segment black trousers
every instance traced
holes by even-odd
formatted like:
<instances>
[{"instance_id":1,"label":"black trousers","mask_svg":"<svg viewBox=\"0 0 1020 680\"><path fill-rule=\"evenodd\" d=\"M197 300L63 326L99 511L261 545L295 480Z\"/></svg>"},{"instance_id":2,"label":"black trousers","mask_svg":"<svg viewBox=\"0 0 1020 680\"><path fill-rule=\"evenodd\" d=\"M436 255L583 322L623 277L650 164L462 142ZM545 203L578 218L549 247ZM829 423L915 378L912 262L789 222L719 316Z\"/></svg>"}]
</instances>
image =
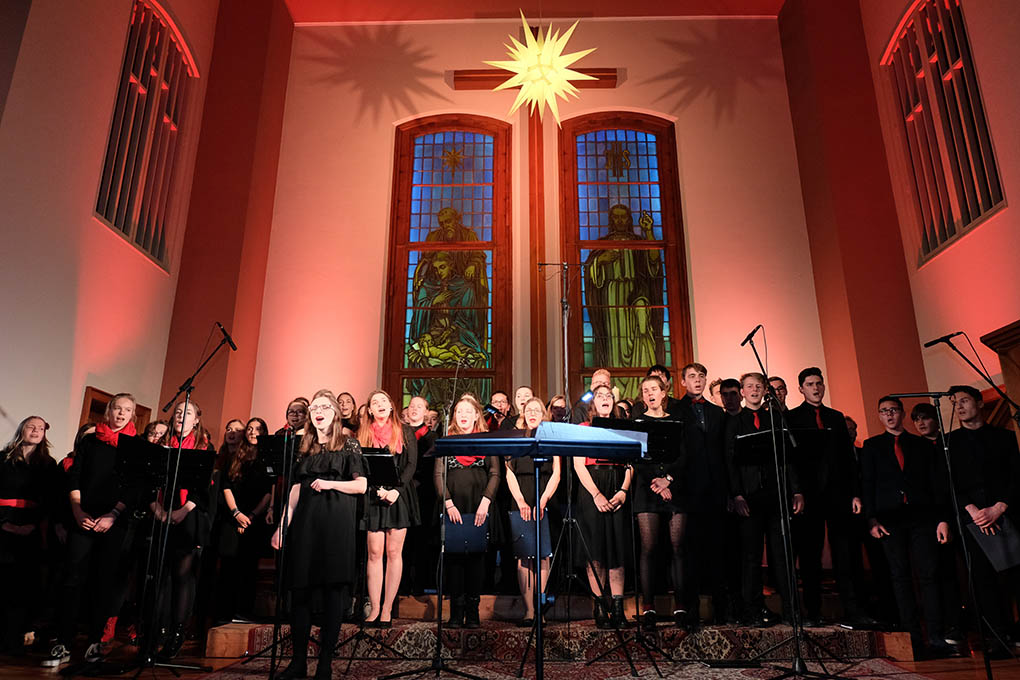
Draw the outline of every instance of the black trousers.
<instances>
[{"instance_id":1,"label":"black trousers","mask_svg":"<svg viewBox=\"0 0 1020 680\"><path fill-rule=\"evenodd\" d=\"M852 617L862 614L858 595L861 585L863 566L859 543L852 540L853 520L849 498L843 508L833 506L819 494L805 498L805 511L792 521L795 554L798 560L803 587L803 603L808 618L818 618L821 611L822 558L827 530L833 569L844 615ZM857 551L852 550L856 542Z\"/></svg>"},{"instance_id":2,"label":"black trousers","mask_svg":"<svg viewBox=\"0 0 1020 680\"><path fill-rule=\"evenodd\" d=\"M920 623L914 591L913 573L916 572L917 582L929 642L941 643L943 634L943 618L937 572L938 559L935 521L917 512L904 512L878 519L891 535L883 537L881 541L890 570L893 588L902 627L910 632L912 639L916 645L922 641Z\"/></svg>"},{"instance_id":3,"label":"black trousers","mask_svg":"<svg viewBox=\"0 0 1020 680\"><path fill-rule=\"evenodd\" d=\"M481 553L449 553L445 553L445 574L446 592L451 599L458 597L480 597L484 578L485 555Z\"/></svg>"},{"instance_id":4,"label":"black trousers","mask_svg":"<svg viewBox=\"0 0 1020 680\"><path fill-rule=\"evenodd\" d=\"M767 542L770 548L771 563L770 567L782 599L784 614L788 615L792 602L786 568L786 553L782 543L780 515L777 496L773 493L764 492L755 494L746 499L750 510L749 516L740 518L740 529L742 588L742 595L745 616L751 618L758 616L764 607L761 561L763 543Z\"/></svg>"},{"instance_id":5,"label":"black trousers","mask_svg":"<svg viewBox=\"0 0 1020 680\"><path fill-rule=\"evenodd\" d=\"M58 623L58 641L69 648L74 640L78 619L83 586L87 586L90 608L86 629L89 643L99 642L107 619L115 613L117 587L116 583L119 573L118 564L126 534L126 521L122 519L117 521L109 531L102 533L75 528L70 531L67 542L67 571L63 589L61 607Z\"/></svg>"},{"instance_id":6,"label":"black trousers","mask_svg":"<svg viewBox=\"0 0 1020 680\"><path fill-rule=\"evenodd\" d=\"M724 573L720 568L719 557L724 554L725 547L723 526L724 518L723 512L688 512L686 543L684 602L686 610L695 614L700 610L700 593L711 594L717 622L723 620L726 600Z\"/></svg>"},{"instance_id":7,"label":"black trousers","mask_svg":"<svg viewBox=\"0 0 1020 680\"><path fill-rule=\"evenodd\" d=\"M0 619L2 626L0 633L0 653L23 651L24 634L30 629L35 612L40 606L39 597L42 578L43 556L38 528L30 536L18 536L5 532L0 538L0 605Z\"/></svg>"},{"instance_id":8,"label":"black trousers","mask_svg":"<svg viewBox=\"0 0 1020 680\"><path fill-rule=\"evenodd\" d=\"M719 574L723 582L723 587L726 594L725 605L721 607L718 603L713 602L716 621L720 623L724 620L733 622L743 615L744 609L742 590L742 562L741 533L742 517L729 510L722 518L722 532L723 548L721 553L724 557L724 562L720 567Z\"/></svg>"},{"instance_id":9,"label":"black trousers","mask_svg":"<svg viewBox=\"0 0 1020 680\"><path fill-rule=\"evenodd\" d=\"M1008 632L1006 627L1012 624L1013 598L1020 604L1020 567L1015 567L1004 572L997 573L984 553L965 525L964 530L967 547L970 552L975 594L982 614L988 622L1001 636Z\"/></svg>"}]
</instances>

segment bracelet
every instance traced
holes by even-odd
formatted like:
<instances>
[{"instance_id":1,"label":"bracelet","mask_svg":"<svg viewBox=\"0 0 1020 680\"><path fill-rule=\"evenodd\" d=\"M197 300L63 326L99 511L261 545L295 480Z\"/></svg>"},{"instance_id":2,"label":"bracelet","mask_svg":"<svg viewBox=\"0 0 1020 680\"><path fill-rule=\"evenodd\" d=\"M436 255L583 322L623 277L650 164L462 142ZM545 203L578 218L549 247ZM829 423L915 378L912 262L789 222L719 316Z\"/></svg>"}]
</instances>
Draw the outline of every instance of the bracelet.
<instances>
[{"instance_id":1,"label":"bracelet","mask_svg":"<svg viewBox=\"0 0 1020 680\"><path fill-rule=\"evenodd\" d=\"M121 513L115 506L111 511L111 513L115 519L119 518L119 517Z\"/></svg>"},{"instance_id":2,"label":"bracelet","mask_svg":"<svg viewBox=\"0 0 1020 680\"><path fill-rule=\"evenodd\" d=\"M235 517L236 517L241 513L240 509L235 507L232 512L232 516Z\"/></svg>"},{"instance_id":3,"label":"bracelet","mask_svg":"<svg viewBox=\"0 0 1020 680\"><path fill-rule=\"evenodd\" d=\"M670 475L667 474L665 478L666 478L668 482L672 483L674 480L674 478Z\"/></svg>"},{"instance_id":4,"label":"bracelet","mask_svg":"<svg viewBox=\"0 0 1020 680\"><path fill-rule=\"evenodd\" d=\"M618 493L623 493L626 495L628 492L628 490L623 488L618 489Z\"/></svg>"}]
</instances>

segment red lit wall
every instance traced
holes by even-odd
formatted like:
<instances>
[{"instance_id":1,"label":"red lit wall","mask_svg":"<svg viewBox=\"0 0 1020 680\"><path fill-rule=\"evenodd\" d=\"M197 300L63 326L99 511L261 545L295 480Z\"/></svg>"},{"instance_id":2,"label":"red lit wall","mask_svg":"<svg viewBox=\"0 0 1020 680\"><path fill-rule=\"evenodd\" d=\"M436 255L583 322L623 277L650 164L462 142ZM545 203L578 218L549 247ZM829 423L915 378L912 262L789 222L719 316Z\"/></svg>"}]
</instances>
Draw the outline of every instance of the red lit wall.
<instances>
[{"instance_id":1,"label":"red lit wall","mask_svg":"<svg viewBox=\"0 0 1020 680\"><path fill-rule=\"evenodd\" d=\"M889 181L858 5L855 0L836 0L819 4L810 0L788 0L778 18L796 137L804 204L811 246L811 260L828 370L827 382L832 405L856 418L862 436L879 432L876 401L887 393L924 391L925 381L908 278L903 262L896 212Z\"/></svg>"},{"instance_id":2,"label":"red lit wall","mask_svg":"<svg viewBox=\"0 0 1020 680\"><path fill-rule=\"evenodd\" d=\"M29 414L42 414L52 425L49 435L59 459L68 450L77 427L86 385L112 392L132 391L145 406L157 407L178 266L205 81L200 77L192 91L187 116L193 123L182 142L171 218L176 238L170 243L170 272L161 269L119 235L93 217L132 6L131 0L33 1L31 5L0 125L0 234L6 257L0 272L0 313L4 318L0 364L0 405L9 417L0 416L0 438L7 439L17 421ZM169 0L164 3L191 46L202 75L207 74L216 17L216 3L203 0Z\"/></svg>"},{"instance_id":3,"label":"red lit wall","mask_svg":"<svg viewBox=\"0 0 1020 680\"><path fill-rule=\"evenodd\" d=\"M1011 204L1020 183L1020 128L1017 124L1017 113L1020 109L1020 90L1015 85L1016 65L1020 59L1020 12L1014 0L961 0L988 123L1006 197L1006 205L925 263L919 266L920 230L915 219L910 169L904 149L902 123L898 120L896 99L889 77L879 63L909 2L905 0L861 0L861 13L885 142L904 248L904 258L913 298L919 338L922 342L960 329L967 332L977 347L978 353L998 383L1002 378L997 355L979 343L979 336L1020 319L1020 218ZM922 351L928 387L940 391L952 384L972 384L982 390L986 387L964 362L943 345ZM956 344L969 353L966 341L959 337Z\"/></svg>"},{"instance_id":4,"label":"red lit wall","mask_svg":"<svg viewBox=\"0 0 1020 680\"><path fill-rule=\"evenodd\" d=\"M183 259L173 314L161 399L170 400L179 385L196 368L196 358L204 346L210 349L222 336L212 325L218 320L231 332L238 346L237 353L225 347L200 378L193 396L202 407L205 425L218 436L227 418L249 418L255 362L258 354L263 290L274 200L281 127L287 84L293 23L282 0L254 4L243 0L221 0L194 181L192 207L188 218ZM205 345L212 329L212 343Z\"/></svg>"}]
</instances>

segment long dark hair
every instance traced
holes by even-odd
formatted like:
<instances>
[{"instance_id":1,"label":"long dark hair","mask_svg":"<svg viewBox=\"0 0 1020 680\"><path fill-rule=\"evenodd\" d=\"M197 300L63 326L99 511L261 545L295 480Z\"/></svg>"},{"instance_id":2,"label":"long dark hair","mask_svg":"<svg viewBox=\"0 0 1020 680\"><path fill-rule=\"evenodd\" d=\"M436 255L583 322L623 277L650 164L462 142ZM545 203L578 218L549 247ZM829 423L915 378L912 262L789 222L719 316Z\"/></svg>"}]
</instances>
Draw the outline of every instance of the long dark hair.
<instances>
[{"instance_id":1,"label":"long dark hair","mask_svg":"<svg viewBox=\"0 0 1020 680\"><path fill-rule=\"evenodd\" d=\"M41 420L45 426L45 430L49 430L49 425L43 417L33 415L27 417L19 423L15 432L11 439L4 448L1 455L3 461L24 462L31 464L42 464L50 457L51 444L44 432L43 439L26 458L23 449L24 439L23 432L29 421L36 419Z\"/></svg>"},{"instance_id":2,"label":"long dark hair","mask_svg":"<svg viewBox=\"0 0 1020 680\"><path fill-rule=\"evenodd\" d=\"M309 416L299 448L300 456L313 455L326 451L339 451L343 449L348 438L343 432L344 427L341 418L339 405L335 396L330 390L323 389L316 392L309 404ZM335 416L331 426L331 432L329 440L325 448L318 442L318 433L312 422L310 404L320 397L326 397L335 411Z\"/></svg>"},{"instance_id":3,"label":"long dark hair","mask_svg":"<svg viewBox=\"0 0 1020 680\"><path fill-rule=\"evenodd\" d=\"M268 426L262 418L254 417L249 419L245 426L245 435L232 459L230 461L228 468L228 475L231 480L235 480L240 476L242 469L246 463L255 460L257 453L257 445L252 445L248 442L247 435L247 430L252 422L258 422L261 428L261 434L264 435L268 434Z\"/></svg>"}]
</instances>

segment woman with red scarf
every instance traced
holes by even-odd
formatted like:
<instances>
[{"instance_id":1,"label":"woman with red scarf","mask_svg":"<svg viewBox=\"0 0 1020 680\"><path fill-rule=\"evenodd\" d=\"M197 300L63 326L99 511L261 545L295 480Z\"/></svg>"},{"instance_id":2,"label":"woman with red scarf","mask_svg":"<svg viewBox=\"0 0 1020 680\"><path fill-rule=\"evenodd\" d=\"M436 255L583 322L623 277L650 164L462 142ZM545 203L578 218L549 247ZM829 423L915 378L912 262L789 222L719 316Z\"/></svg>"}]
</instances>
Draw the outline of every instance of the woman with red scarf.
<instances>
[{"instance_id":1,"label":"woman with red scarf","mask_svg":"<svg viewBox=\"0 0 1020 680\"><path fill-rule=\"evenodd\" d=\"M370 608L366 623L369 627L390 628L392 620L392 608L402 577L404 543L408 527L416 526L421 522L417 494L412 480L417 466L417 440L411 428L399 421L391 397L384 391L378 390L369 394L367 411L357 430L358 439L362 447L387 448L395 458L401 484L398 488L370 487L367 492L364 525L367 531L367 586ZM383 597L383 553L386 557L385 576L385 593Z\"/></svg>"},{"instance_id":2,"label":"woman with red scarf","mask_svg":"<svg viewBox=\"0 0 1020 680\"><path fill-rule=\"evenodd\" d=\"M216 508L217 490L216 477L211 477L190 488L179 488L172 501L169 513L165 512L165 505L160 498L150 506L158 520L171 523L168 547L170 565L172 629L158 656L163 659L173 659L180 651L184 642L184 627L194 607L202 549L208 543ZM211 456L215 456L210 434L201 423L201 407L191 400L186 407L182 401L175 406L171 426L162 443L172 451L178 448L208 450Z\"/></svg>"},{"instance_id":3,"label":"woman with red scarf","mask_svg":"<svg viewBox=\"0 0 1020 680\"><path fill-rule=\"evenodd\" d=\"M30 416L20 423L13 438L0 453L0 603L0 622L2 626L0 638L0 654L25 654L24 635L30 628L34 611L39 605L40 573L43 559L42 540L46 519L53 514L56 464L50 453L50 444L46 436L49 425L40 416Z\"/></svg>"},{"instance_id":4,"label":"woman with red scarf","mask_svg":"<svg viewBox=\"0 0 1020 680\"><path fill-rule=\"evenodd\" d=\"M126 392L114 395L107 406L103 422L97 425L95 433L83 437L75 453L73 463L68 472L69 499L75 525L67 538L67 572L61 599L57 642L41 665L54 668L69 660L77 622L81 588L87 580L91 606L87 629L88 643L85 660L89 662L102 661L101 639L107 619L113 612L117 566L125 538L129 497L116 471L117 449L120 436L136 436L134 420L136 405L134 397Z\"/></svg>"},{"instance_id":5,"label":"woman with red scarf","mask_svg":"<svg viewBox=\"0 0 1020 680\"><path fill-rule=\"evenodd\" d=\"M447 516L452 523L461 524L464 520L462 513L473 513L474 526L487 525L490 506L500 484L500 461L498 456L456 456L436 459L434 471L434 481L439 497L443 499ZM478 609L484 574L484 553L464 553L446 552L446 586L450 599L449 628L478 628L480 624ZM481 405L471 394L464 394L455 406L448 435L469 434L487 431Z\"/></svg>"}]
</instances>

